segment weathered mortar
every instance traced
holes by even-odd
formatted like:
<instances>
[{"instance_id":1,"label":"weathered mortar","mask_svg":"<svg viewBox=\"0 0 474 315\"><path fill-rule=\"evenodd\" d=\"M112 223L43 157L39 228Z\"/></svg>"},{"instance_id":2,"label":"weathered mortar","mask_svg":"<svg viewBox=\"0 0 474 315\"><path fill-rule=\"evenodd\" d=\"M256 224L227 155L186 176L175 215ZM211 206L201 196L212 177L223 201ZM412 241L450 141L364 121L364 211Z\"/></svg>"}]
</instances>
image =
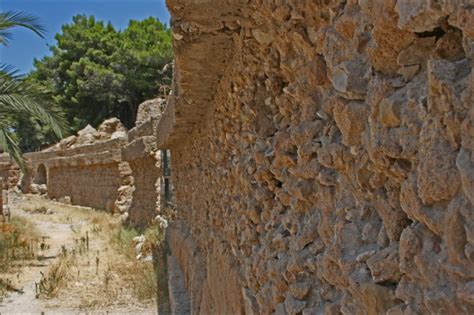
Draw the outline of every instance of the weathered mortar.
<instances>
[{"instance_id":1,"label":"weathered mortar","mask_svg":"<svg viewBox=\"0 0 474 315\"><path fill-rule=\"evenodd\" d=\"M437 4L426 1L325 1L248 1L219 3L212 1L167 0L172 16L176 53L174 98L162 119L159 147L172 149L172 171L180 220L170 233L172 251L183 271L195 313L225 313L356 314L474 313L474 219L474 101L473 96L474 8L461 1ZM226 272L234 282L215 277L215 271Z\"/></svg>"}]
</instances>

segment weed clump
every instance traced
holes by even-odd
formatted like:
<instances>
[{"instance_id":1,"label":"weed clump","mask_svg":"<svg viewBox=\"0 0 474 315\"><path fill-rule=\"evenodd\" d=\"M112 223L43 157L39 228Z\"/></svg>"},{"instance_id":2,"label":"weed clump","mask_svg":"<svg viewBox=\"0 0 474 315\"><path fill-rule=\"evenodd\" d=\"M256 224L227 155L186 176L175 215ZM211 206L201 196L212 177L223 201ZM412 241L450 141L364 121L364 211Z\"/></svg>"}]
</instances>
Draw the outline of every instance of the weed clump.
<instances>
[{"instance_id":1,"label":"weed clump","mask_svg":"<svg viewBox=\"0 0 474 315\"><path fill-rule=\"evenodd\" d=\"M18 261L30 260L35 258L38 249L39 237L31 223L25 219L19 217L15 217L8 223L0 223L0 271L4 272L11 268L14 263Z\"/></svg>"},{"instance_id":2,"label":"weed clump","mask_svg":"<svg viewBox=\"0 0 474 315\"><path fill-rule=\"evenodd\" d=\"M139 229L124 225L118 225L111 235L111 242L116 249L128 259L132 263L128 264L123 264L116 267L121 275L126 278L125 281L131 284L132 291L136 298L140 300L148 300L156 298L157 292L157 278L156 271L153 264L156 248L161 247L164 240L164 231L158 224L154 224L145 229Z\"/></svg>"},{"instance_id":3,"label":"weed clump","mask_svg":"<svg viewBox=\"0 0 474 315\"><path fill-rule=\"evenodd\" d=\"M36 284L36 298L52 298L56 296L61 288L65 285L70 275L70 271L75 262L74 257L63 251L58 257L58 259L51 265L50 265L46 274L41 273L42 277L39 283Z\"/></svg>"}]
</instances>

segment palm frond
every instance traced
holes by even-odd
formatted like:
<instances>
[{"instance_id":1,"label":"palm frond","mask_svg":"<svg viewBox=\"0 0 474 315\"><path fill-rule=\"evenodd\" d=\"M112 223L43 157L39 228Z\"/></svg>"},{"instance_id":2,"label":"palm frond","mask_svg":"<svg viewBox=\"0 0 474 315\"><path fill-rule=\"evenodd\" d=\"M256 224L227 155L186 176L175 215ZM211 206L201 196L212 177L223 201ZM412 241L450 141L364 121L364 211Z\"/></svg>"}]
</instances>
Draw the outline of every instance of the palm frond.
<instances>
[{"instance_id":1,"label":"palm frond","mask_svg":"<svg viewBox=\"0 0 474 315\"><path fill-rule=\"evenodd\" d=\"M3 63L1 63L0 66L0 76L5 76L15 79L22 77L23 76L19 74L19 69L18 69L11 65Z\"/></svg>"},{"instance_id":2,"label":"palm frond","mask_svg":"<svg viewBox=\"0 0 474 315\"><path fill-rule=\"evenodd\" d=\"M22 153L18 145L18 144L14 138L12 133L4 123L0 123L0 147L4 152L8 152L13 160L17 163L24 175L27 171L27 167L26 162L22 155Z\"/></svg>"},{"instance_id":3,"label":"palm frond","mask_svg":"<svg viewBox=\"0 0 474 315\"><path fill-rule=\"evenodd\" d=\"M60 138L63 136L63 132L66 128L64 117L62 117L61 113L54 108L45 97L46 93L41 87L30 83L24 80L12 77L7 73L0 71L0 115L22 115L31 116L37 119L42 123L50 126L55 134Z\"/></svg>"},{"instance_id":4,"label":"palm frond","mask_svg":"<svg viewBox=\"0 0 474 315\"><path fill-rule=\"evenodd\" d=\"M16 27L21 27L26 28L34 32L39 36L43 38L46 33L45 28L40 24L38 19L36 16L22 12L12 11L8 11L4 12L0 12L0 44L7 45L11 38L11 34L10 29Z\"/></svg>"}]
</instances>

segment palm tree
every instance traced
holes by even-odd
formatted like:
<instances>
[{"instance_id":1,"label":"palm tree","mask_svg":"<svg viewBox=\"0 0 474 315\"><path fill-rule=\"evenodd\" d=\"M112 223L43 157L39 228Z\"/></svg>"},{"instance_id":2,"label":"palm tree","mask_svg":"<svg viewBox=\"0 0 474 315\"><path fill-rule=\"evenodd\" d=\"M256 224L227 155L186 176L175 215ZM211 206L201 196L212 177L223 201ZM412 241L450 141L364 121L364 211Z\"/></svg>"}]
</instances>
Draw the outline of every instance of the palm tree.
<instances>
[{"instance_id":1,"label":"palm tree","mask_svg":"<svg viewBox=\"0 0 474 315\"><path fill-rule=\"evenodd\" d=\"M24 171L26 171L26 166L16 139L15 131L11 124L11 121L20 117L33 117L43 124L49 125L55 134L61 139L65 125L64 120L60 112L52 105L48 99L46 91L38 86L30 83L11 66L0 64L0 149L10 154L12 158L20 167ZM34 16L20 12L7 11L9 12L0 12L0 45L7 45L11 38L11 29L15 27L22 27L32 31L41 37L45 35L45 29L38 23L38 19Z\"/></svg>"}]
</instances>

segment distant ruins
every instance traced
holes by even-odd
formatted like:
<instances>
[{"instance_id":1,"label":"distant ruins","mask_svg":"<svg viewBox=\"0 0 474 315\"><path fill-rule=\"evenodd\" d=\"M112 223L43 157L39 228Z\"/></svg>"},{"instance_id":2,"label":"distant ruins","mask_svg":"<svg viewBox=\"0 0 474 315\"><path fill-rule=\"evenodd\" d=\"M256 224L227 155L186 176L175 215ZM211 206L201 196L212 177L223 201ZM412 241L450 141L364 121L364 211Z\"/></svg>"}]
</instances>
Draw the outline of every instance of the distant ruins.
<instances>
[{"instance_id":1,"label":"distant ruins","mask_svg":"<svg viewBox=\"0 0 474 315\"><path fill-rule=\"evenodd\" d=\"M7 155L0 156L0 177L13 189L17 184L24 193L34 193L47 194L49 198L68 203L100 209L119 214L136 226L146 226L158 214L161 207L161 184L164 180L161 170L161 151L157 150L155 133L164 99L155 99L141 103L137 121L137 126L128 132L117 118L112 118L103 122L97 130L89 126L78 132L78 136L72 136L64 139L59 143L41 152L24 154L30 170L28 176L22 176L15 164L11 162Z\"/></svg>"},{"instance_id":2,"label":"distant ruins","mask_svg":"<svg viewBox=\"0 0 474 315\"><path fill-rule=\"evenodd\" d=\"M182 272L187 293L171 294L171 305L176 313L184 294L189 297L192 314L474 314L474 306L474 6L469 1L377 0L320 1L166 0L172 19L175 54L174 88L163 112L151 117L129 132L127 136L75 148L26 155L33 167L35 184L45 184L50 197L70 197L72 202L129 214L129 219L142 226L156 214L170 189L169 175L163 168L163 158L168 162L170 149L173 197L178 217L167 231L172 258ZM18 173L4 158L0 162L0 176L12 186L10 178Z\"/></svg>"}]
</instances>

